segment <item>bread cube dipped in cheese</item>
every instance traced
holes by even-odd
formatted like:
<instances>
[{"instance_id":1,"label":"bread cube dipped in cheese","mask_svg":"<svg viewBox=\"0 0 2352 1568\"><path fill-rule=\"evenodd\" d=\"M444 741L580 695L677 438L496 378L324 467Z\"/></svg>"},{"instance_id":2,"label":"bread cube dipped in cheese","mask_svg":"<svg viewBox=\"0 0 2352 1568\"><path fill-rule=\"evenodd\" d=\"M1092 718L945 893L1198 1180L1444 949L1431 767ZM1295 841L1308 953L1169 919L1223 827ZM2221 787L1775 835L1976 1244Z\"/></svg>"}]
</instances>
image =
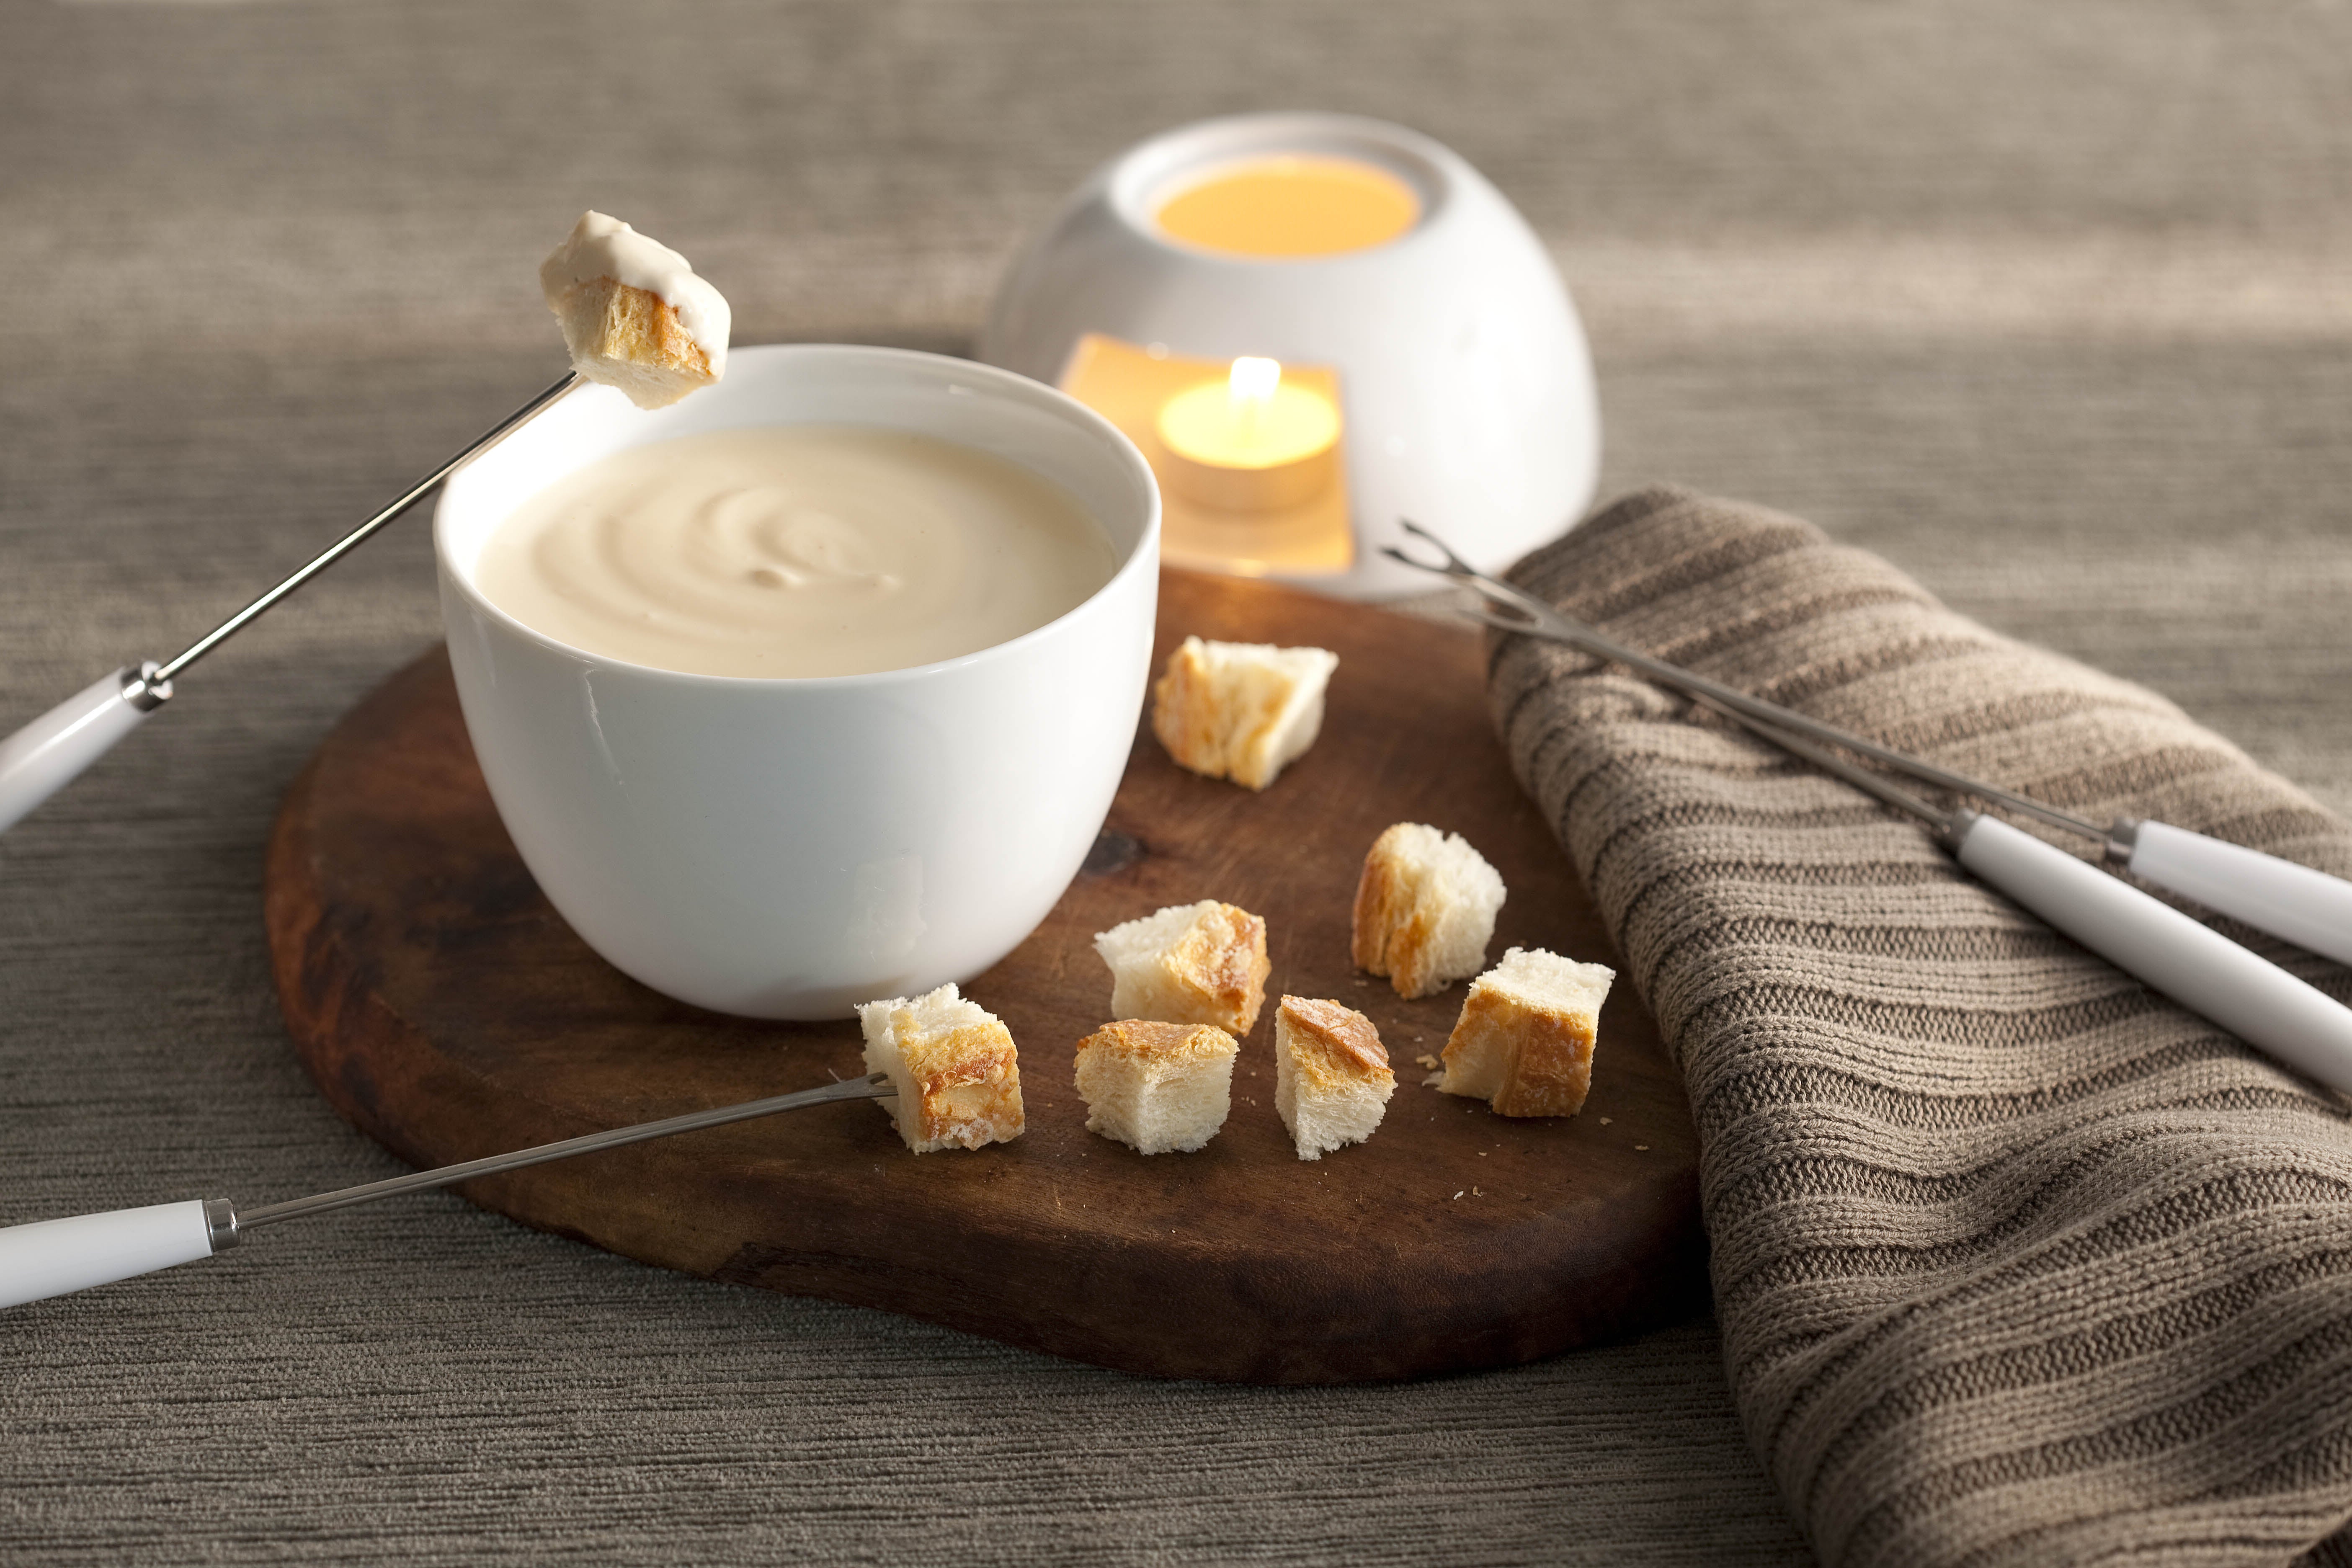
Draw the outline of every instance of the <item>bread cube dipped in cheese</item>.
<instances>
[{"instance_id":1,"label":"bread cube dipped in cheese","mask_svg":"<svg viewBox=\"0 0 2352 1568\"><path fill-rule=\"evenodd\" d=\"M1352 957L1358 968L1389 978L1397 994L1408 1000L1432 994L1480 972L1507 890L1500 874L1462 837L1422 824L1399 823L1383 831L1366 856L1352 915Z\"/></svg>"},{"instance_id":2,"label":"bread cube dipped in cheese","mask_svg":"<svg viewBox=\"0 0 2352 1568\"><path fill-rule=\"evenodd\" d=\"M1486 1100L1496 1113L1514 1117L1570 1116L1579 1112L1589 1093L1601 1009L1615 975L1607 966L1580 963L1540 950L1514 949L1473 984L1443 1055L1444 1076L1437 1085L1444 1092Z\"/></svg>"},{"instance_id":3,"label":"bread cube dipped in cheese","mask_svg":"<svg viewBox=\"0 0 2352 1568\"><path fill-rule=\"evenodd\" d=\"M1327 1152L1367 1140L1380 1125L1396 1082L1376 1028L1366 1016L1336 1002L1285 995L1276 1015L1277 1071L1276 1109L1302 1160L1317 1160Z\"/></svg>"},{"instance_id":4,"label":"bread cube dipped in cheese","mask_svg":"<svg viewBox=\"0 0 2352 1568\"><path fill-rule=\"evenodd\" d=\"M558 319L575 369L585 378L615 386L641 408L661 408L721 378L731 325L731 313L725 299L679 255L617 220L593 211L584 213L566 240L546 258L540 271L543 295Z\"/></svg>"},{"instance_id":5,"label":"bread cube dipped in cheese","mask_svg":"<svg viewBox=\"0 0 2352 1568\"><path fill-rule=\"evenodd\" d=\"M1112 1017L1176 1024L1210 1024L1238 1037L1253 1029L1264 1002L1264 985L1271 972L1264 920L1235 906L1212 900L1166 908L1096 935L1095 947L1113 973Z\"/></svg>"},{"instance_id":6,"label":"bread cube dipped in cheese","mask_svg":"<svg viewBox=\"0 0 2352 1568\"><path fill-rule=\"evenodd\" d=\"M1175 761L1189 770L1209 776L1228 778L1253 790L1264 790L1316 740L1323 719L1326 688L1339 658L1326 649L1218 642L1190 636L1171 656L1154 690L1152 730Z\"/></svg>"},{"instance_id":7,"label":"bread cube dipped in cheese","mask_svg":"<svg viewBox=\"0 0 2352 1568\"><path fill-rule=\"evenodd\" d=\"M961 997L956 985L950 983L915 999L898 998L864 1004L858 1009L865 1039L864 1057L867 1071L887 1073L897 1096L880 1102L916 1154L954 1147L969 1150L1020 1137L1025 1127L1015 1044L1003 1022L974 1003Z\"/></svg>"},{"instance_id":8,"label":"bread cube dipped in cheese","mask_svg":"<svg viewBox=\"0 0 2352 1568\"><path fill-rule=\"evenodd\" d=\"M1240 1047L1232 1036L1213 1026L1126 1020L1108 1024L1077 1045L1074 1082L1088 1109L1087 1130L1129 1145L1143 1154L1199 1151L1220 1131L1230 1110L1232 1070Z\"/></svg>"}]
</instances>

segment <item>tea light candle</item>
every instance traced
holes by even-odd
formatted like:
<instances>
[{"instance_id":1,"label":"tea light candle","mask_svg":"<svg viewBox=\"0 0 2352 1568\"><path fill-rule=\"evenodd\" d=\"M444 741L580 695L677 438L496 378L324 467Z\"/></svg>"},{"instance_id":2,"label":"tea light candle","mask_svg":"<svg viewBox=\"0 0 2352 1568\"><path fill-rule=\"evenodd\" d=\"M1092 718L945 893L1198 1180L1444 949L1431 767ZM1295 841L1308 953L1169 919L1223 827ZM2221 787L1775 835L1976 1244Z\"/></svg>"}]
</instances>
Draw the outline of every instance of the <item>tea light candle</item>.
<instances>
[{"instance_id":1,"label":"tea light candle","mask_svg":"<svg viewBox=\"0 0 2352 1568\"><path fill-rule=\"evenodd\" d=\"M1322 394L1283 383L1278 361L1247 356L1234 360L1227 382L1197 384L1170 398L1161 407L1156 423L1163 478L1192 500L1229 510L1270 510L1304 504L1329 487L1334 470L1341 420L1336 405Z\"/></svg>"}]
</instances>

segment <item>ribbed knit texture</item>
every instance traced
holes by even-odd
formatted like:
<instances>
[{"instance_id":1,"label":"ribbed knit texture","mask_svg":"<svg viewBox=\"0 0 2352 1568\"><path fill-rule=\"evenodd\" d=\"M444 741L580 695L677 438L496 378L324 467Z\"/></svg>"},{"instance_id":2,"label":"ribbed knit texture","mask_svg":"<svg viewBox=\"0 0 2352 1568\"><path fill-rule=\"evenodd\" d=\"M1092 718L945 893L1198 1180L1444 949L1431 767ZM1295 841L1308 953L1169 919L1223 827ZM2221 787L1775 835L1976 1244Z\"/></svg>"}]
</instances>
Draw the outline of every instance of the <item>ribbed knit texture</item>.
<instances>
[{"instance_id":1,"label":"ribbed knit texture","mask_svg":"<svg viewBox=\"0 0 2352 1568\"><path fill-rule=\"evenodd\" d=\"M1819 1553L1831 1564L2284 1562L2352 1513L2352 1136L2340 1102L2089 954L1960 871L1922 827L1622 671L1559 647L1514 637L1497 647L1490 698L1514 761L1598 901L1683 1067L1702 1144L1703 1195L1728 1371L1749 1436ZM2156 695L1960 618L1885 563L1766 510L1661 488L1638 492L1519 565L1515 579L1617 639L1964 773L2008 784L2094 820L2147 816L2352 875L2352 828ZM2227 924L2223 928L2342 999L2352 974Z\"/></svg>"}]
</instances>

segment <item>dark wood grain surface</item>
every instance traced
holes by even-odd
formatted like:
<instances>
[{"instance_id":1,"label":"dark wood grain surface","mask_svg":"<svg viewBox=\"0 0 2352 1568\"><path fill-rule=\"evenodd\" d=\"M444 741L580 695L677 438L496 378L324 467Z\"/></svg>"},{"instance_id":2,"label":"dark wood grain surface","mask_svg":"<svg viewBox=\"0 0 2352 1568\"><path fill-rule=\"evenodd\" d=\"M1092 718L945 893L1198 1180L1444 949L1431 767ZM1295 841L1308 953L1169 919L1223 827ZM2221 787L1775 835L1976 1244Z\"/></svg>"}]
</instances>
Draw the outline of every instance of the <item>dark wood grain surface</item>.
<instances>
[{"instance_id":1,"label":"dark wood grain surface","mask_svg":"<svg viewBox=\"0 0 2352 1568\"><path fill-rule=\"evenodd\" d=\"M1466 630L1257 585L1171 572L1164 577L1158 658L1182 635L1327 646L1341 656L1321 741L1262 795L1183 773L1142 733L1096 853L1043 926L966 992L1005 1019L1020 1047L1029 1131L1011 1145L913 1157L875 1105L836 1105L535 1168L465 1188L471 1200L540 1227L691 1274L894 1310L1037 1349L1148 1374L1286 1383L1391 1379L1515 1363L1622 1334L1688 1310L1704 1284L1694 1137L1681 1089L1641 1001L1621 982L1605 1010L1591 1098L1580 1118L1513 1121L1424 1087L1414 1057L1442 1047L1464 989L1410 1003L1349 967L1348 914L1361 856L1382 826L1410 818L1463 833L1501 870L1510 889L1491 954L1520 943L1613 963L1604 931L1489 731L1477 639ZM731 1019L667 1000L603 963L552 910L515 854L478 773L441 652L407 667L351 711L304 770L281 807L267 867L267 914L282 1007L299 1052L339 1111L405 1160L429 1165L796 1088L861 1071L857 1027ZM1239 902L1269 921L1270 992L1334 997L1370 1015L1389 1047L1400 1085L1376 1137L1311 1163L1297 1160L1273 1106L1272 1005L1243 1046L1231 1118L1203 1152L1145 1157L1088 1132L1071 1079L1074 1045L1106 1018L1111 984L1089 939L1116 921L1206 896Z\"/></svg>"}]
</instances>

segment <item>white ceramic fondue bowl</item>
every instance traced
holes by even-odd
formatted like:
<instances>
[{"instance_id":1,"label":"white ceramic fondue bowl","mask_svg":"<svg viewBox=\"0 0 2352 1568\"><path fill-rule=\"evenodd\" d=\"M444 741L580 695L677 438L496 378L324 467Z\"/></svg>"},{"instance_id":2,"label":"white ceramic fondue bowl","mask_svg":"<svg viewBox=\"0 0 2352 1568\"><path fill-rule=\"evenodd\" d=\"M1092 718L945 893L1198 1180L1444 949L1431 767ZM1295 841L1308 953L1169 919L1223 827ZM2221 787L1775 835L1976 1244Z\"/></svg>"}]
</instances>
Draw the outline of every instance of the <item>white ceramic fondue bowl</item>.
<instances>
[{"instance_id":1,"label":"white ceramic fondue bowl","mask_svg":"<svg viewBox=\"0 0 2352 1568\"><path fill-rule=\"evenodd\" d=\"M721 384L649 414L604 386L583 387L450 479L437 506L435 536L445 628L466 722L495 803L522 858L553 905L593 948L625 973L673 997L727 1013L802 1019L845 1016L857 1004L970 979L1034 931L1075 875L1098 832L1129 754L1146 687L1156 605L1160 501L1148 465L1110 424L1059 392L1008 372L943 356L859 346L739 348ZM623 448L714 429L792 423L855 424L910 431L984 449L1059 482L1108 530L1120 564L1109 583L1073 611L1020 637L957 659L884 673L804 679L729 678L666 671L575 648L530 629L484 599L474 580L483 543L522 500L564 475Z\"/></svg>"}]
</instances>

